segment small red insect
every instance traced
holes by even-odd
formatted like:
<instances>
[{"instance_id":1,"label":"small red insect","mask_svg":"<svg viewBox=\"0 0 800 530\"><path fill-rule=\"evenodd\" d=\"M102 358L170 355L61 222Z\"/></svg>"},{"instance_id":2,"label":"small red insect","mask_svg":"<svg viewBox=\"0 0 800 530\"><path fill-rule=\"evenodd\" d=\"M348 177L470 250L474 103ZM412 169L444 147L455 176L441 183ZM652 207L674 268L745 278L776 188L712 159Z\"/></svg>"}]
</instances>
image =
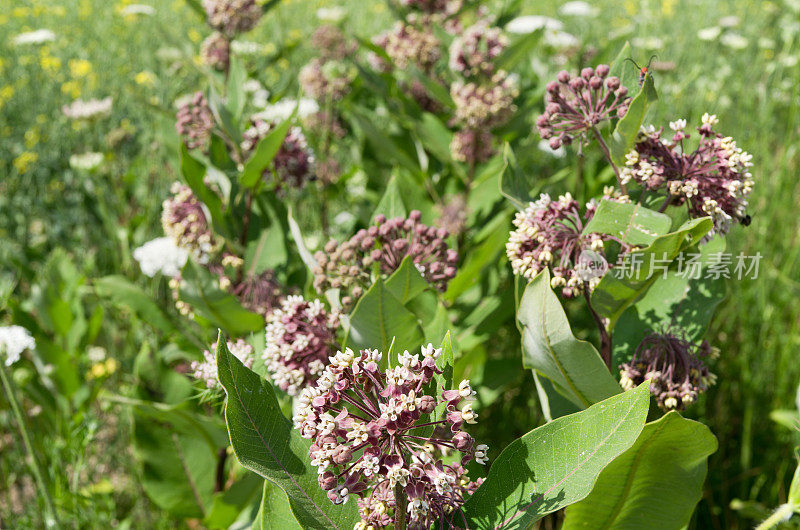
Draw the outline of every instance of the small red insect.
<instances>
[{"instance_id":1,"label":"small red insect","mask_svg":"<svg viewBox=\"0 0 800 530\"><path fill-rule=\"evenodd\" d=\"M647 75L648 75L650 66L653 59L658 57L656 55L652 55L649 60L646 67L642 67L631 58L625 59L632 62L639 71L639 75L638 82L640 87L642 86Z\"/></svg>"}]
</instances>

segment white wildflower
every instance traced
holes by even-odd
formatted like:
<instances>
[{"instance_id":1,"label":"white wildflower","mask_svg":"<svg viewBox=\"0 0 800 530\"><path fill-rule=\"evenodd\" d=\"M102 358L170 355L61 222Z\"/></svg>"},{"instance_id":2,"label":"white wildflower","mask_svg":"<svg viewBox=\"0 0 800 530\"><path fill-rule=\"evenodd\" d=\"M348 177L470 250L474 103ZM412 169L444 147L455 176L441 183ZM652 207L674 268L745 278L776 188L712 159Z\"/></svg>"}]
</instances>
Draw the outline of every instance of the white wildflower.
<instances>
[{"instance_id":1,"label":"white wildflower","mask_svg":"<svg viewBox=\"0 0 800 530\"><path fill-rule=\"evenodd\" d=\"M35 340L27 329L16 325L0 327L0 353L5 354L5 365L10 366L19 360L22 352L27 349L34 349L36 345Z\"/></svg>"},{"instance_id":2,"label":"white wildflower","mask_svg":"<svg viewBox=\"0 0 800 530\"><path fill-rule=\"evenodd\" d=\"M159 272L168 277L175 277L179 275L182 268L186 263L189 255L189 251L176 245L173 238L169 237L161 237L150 241L139 247L133 251L133 256L139 264L141 269L144 274L150 277L155 276Z\"/></svg>"}]
</instances>

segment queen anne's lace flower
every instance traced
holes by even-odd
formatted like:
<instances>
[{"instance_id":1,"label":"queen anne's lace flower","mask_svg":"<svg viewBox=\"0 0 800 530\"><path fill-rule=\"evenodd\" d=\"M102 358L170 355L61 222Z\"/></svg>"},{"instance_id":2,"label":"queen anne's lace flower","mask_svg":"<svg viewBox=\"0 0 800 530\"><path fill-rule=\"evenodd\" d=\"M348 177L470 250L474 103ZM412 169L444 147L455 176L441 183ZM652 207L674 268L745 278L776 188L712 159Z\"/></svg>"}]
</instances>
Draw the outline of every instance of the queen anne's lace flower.
<instances>
[{"instance_id":1,"label":"queen anne's lace flower","mask_svg":"<svg viewBox=\"0 0 800 530\"><path fill-rule=\"evenodd\" d=\"M217 376L217 369L215 355L217 344L216 342L211 345L210 350L203 350L203 361L192 361L190 368L194 377L204 383L208 389L215 390L221 388ZM239 339L235 342L227 341L228 350L248 368L251 368L254 362L253 347L242 339Z\"/></svg>"},{"instance_id":2,"label":"queen anne's lace flower","mask_svg":"<svg viewBox=\"0 0 800 530\"><path fill-rule=\"evenodd\" d=\"M143 273L148 276L152 277L159 273L171 278L180 275L181 269L186 263L189 253L187 250L176 245L175 240L171 237L160 237L152 240L137 248L133 252L133 257L138 262Z\"/></svg>"},{"instance_id":3,"label":"queen anne's lace flower","mask_svg":"<svg viewBox=\"0 0 800 530\"><path fill-rule=\"evenodd\" d=\"M211 134L214 126L214 118L207 101L203 93L198 91L193 95L191 100L183 104L179 109L176 118L176 130L183 140L188 149L196 149L207 150L211 138Z\"/></svg>"},{"instance_id":4,"label":"queen anne's lace flower","mask_svg":"<svg viewBox=\"0 0 800 530\"><path fill-rule=\"evenodd\" d=\"M650 391L654 396L659 406L665 410L682 409L695 401L699 395L715 382L716 377L709 372L703 361L716 356L716 353L706 340L698 346L668 332L664 333L653 333L645 337L637 349L631 361L620 366L621 374L620 385L628 391L649 379Z\"/></svg>"},{"instance_id":5,"label":"queen anne's lace flower","mask_svg":"<svg viewBox=\"0 0 800 530\"><path fill-rule=\"evenodd\" d=\"M524 211L517 213L513 223L517 228L510 235L506 248L506 252L514 273L530 280L546 267L551 266L553 273L551 288L561 288L563 296L571 297L582 293L586 287L593 289L603 276L596 276L586 279L579 269L579 258L584 251L590 250L603 257L604 241L613 240L622 243L617 239L611 236L594 233L583 235L584 222L591 219L596 209L596 203L592 201L586 207L584 214L580 214L580 204L568 193L553 201L548 194L542 194L537 202L531 202ZM625 201L627 198L614 199Z\"/></svg>"},{"instance_id":6,"label":"queen anne's lace flower","mask_svg":"<svg viewBox=\"0 0 800 530\"><path fill-rule=\"evenodd\" d=\"M41 44L54 41L56 37L55 33L48 29L40 29L38 30L32 31L19 34L12 38L12 43L15 45Z\"/></svg>"},{"instance_id":7,"label":"queen anne's lace flower","mask_svg":"<svg viewBox=\"0 0 800 530\"><path fill-rule=\"evenodd\" d=\"M329 314L319 300L309 302L298 296L288 296L281 305L267 316L266 345L263 355L270 376L276 385L291 395L297 395L302 389L311 384L321 375L335 347L335 334L339 324L338 317L335 313Z\"/></svg>"},{"instance_id":8,"label":"queen anne's lace flower","mask_svg":"<svg viewBox=\"0 0 800 530\"><path fill-rule=\"evenodd\" d=\"M194 255L200 263L207 263L211 254L217 250L217 245L208 223L202 204L188 186L175 182L170 190L173 196L163 202L161 219L163 229L166 235L172 238L178 246L186 249Z\"/></svg>"},{"instance_id":9,"label":"queen anne's lace flower","mask_svg":"<svg viewBox=\"0 0 800 530\"><path fill-rule=\"evenodd\" d=\"M10 366L19 360L22 352L27 349L34 349L36 345L35 340L27 329L16 325L0 327L0 354L5 355L5 365Z\"/></svg>"},{"instance_id":10,"label":"queen anne's lace flower","mask_svg":"<svg viewBox=\"0 0 800 530\"><path fill-rule=\"evenodd\" d=\"M426 280L443 292L447 284L455 275L458 256L455 250L450 249L445 241L449 234L445 229L430 227L420 223L421 215L420 211L412 211L407 219L400 217L389 219L382 215L376 216L374 225L360 231L348 241L340 244L334 240L327 242L324 251L314 254L318 265L314 270L315 277L314 286L320 293L332 289L339 289L343 306L348 307L358 298L371 283L370 272L373 264L377 264L382 274L389 275L398 268L406 256L410 256L417 269Z\"/></svg>"},{"instance_id":11,"label":"queen anne's lace flower","mask_svg":"<svg viewBox=\"0 0 800 530\"><path fill-rule=\"evenodd\" d=\"M685 131L686 120L677 120L670 123L673 134L671 140L662 139L663 129L647 128L643 130L633 150L626 155L626 163L620 174L623 183L633 181L650 190L666 190L671 196L670 203L677 205L687 204L691 217L711 216L714 223L713 233L723 234L728 233L732 220L745 220L749 194L753 186L753 178L749 169L752 165L752 156L741 149L731 137L724 137L712 129L718 122L716 116L705 114L698 130L700 138L698 148L691 152L686 149L685 141L690 135Z\"/></svg>"},{"instance_id":12,"label":"queen anne's lace flower","mask_svg":"<svg viewBox=\"0 0 800 530\"><path fill-rule=\"evenodd\" d=\"M62 111L68 118L77 120L82 119L86 120L98 117L106 116L111 113L113 101L110 96L101 100L93 99L87 101L81 100L75 100L70 104L62 107Z\"/></svg>"},{"instance_id":13,"label":"queen anne's lace flower","mask_svg":"<svg viewBox=\"0 0 800 530\"><path fill-rule=\"evenodd\" d=\"M314 177L314 156L307 143L305 136L299 127L291 127L272 162L277 188L282 189L286 187L294 189L302 189L308 181ZM244 156L250 156L255 150L259 142L275 127L273 123L257 118L252 118L250 127L243 134L243 140L241 146ZM273 171L269 168L264 170L264 178L268 179L273 175Z\"/></svg>"},{"instance_id":14,"label":"queen anne's lace flower","mask_svg":"<svg viewBox=\"0 0 800 530\"><path fill-rule=\"evenodd\" d=\"M623 117L627 111L630 99L627 95L628 91L616 76L607 77L610 70L609 65L599 65L596 69L584 68L578 76L572 76L568 71L560 71L556 81L548 82L545 113L537 118L537 128L542 138L549 139L551 148L556 150L563 144L569 144L576 138L585 138L586 133L598 124L616 117Z\"/></svg>"},{"instance_id":15,"label":"queen anne's lace flower","mask_svg":"<svg viewBox=\"0 0 800 530\"><path fill-rule=\"evenodd\" d=\"M348 349L333 356L315 386L307 388L300 395L294 423L303 437L314 440L308 451L313 465L317 468L320 487L327 491L331 501L337 504L348 502L350 496L357 496L361 521L357 528L385 528L397 522L395 492L398 487L407 500L407 525L413 529L426 529L439 519L443 524L459 522L458 512L466 497L476 489L480 482L469 482L464 466L472 459L485 464L488 448L484 445L475 446L473 438L461 429L464 423L476 423L477 416L469 402L475 396L467 380L462 382L457 390L446 390L439 396L425 394L424 390L435 374L442 373L435 363L442 351L429 344L413 355L407 351L400 355L397 366L382 370L380 364L383 354L375 350L362 350L358 355ZM459 451L463 455L459 462L444 464L440 454ZM432 416L438 405L444 406L443 420ZM434 436L419 427L429 426Z\"/></svg>"},{"instance_id":16,"label":"queen anne's lace flower","mask_svg":"<svg viewBox=\"0 0 800 530\"><path fill-rule=\"evenodd\" d=\"M208 24L215 29L231 37L239 33L246 32L254 28L259 21L263 12L261 6L254 0L203 0L203 6L206 12Z\"/></svg>"}]
</instances>

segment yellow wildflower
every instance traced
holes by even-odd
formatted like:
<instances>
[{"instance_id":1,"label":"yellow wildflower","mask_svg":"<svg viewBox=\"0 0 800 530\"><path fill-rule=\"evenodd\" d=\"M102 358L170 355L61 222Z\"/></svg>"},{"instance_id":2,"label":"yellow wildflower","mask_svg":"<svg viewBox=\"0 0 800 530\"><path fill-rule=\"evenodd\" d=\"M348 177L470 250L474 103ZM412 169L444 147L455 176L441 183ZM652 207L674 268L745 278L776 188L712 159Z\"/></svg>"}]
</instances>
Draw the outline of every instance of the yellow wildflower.
<instances>
[{"instance_id":1,"label":"yellow wildflower","mask_svg":"<svg viewBox=\"0 0 800 530\"><path fill-rule=\"evenodd\" d=\"M21 174L23 174L27 172L33 164L37 162L38 158L37 154L33 152L26 151L21 154L13 160L13 164L17 171Z\"/></svg>"},{"instance_id":2,"label":"yellow wildflower","mask_svg":"<svg viewBox=\"0 0 800 530\"><path fill-rule=\"evenodd\" d=\"M71 76L75 78L81 78L85 77L92 72L92 66L90 62L86 60L82 59L71 59L68 64Z\"/></svg>"},{"instance_id":3,"label":"yellow wildflower","mask_svg":"<svg viewBox=\"0 0 800 530\"><path fill-rule=\"evenodd\" d=\"M143 71L135 74L134 80L138 85L151 86L151 87L155 84L155 80L156 80L155 76L152 72L148 71Z\"/></svg>"}]
</instances>

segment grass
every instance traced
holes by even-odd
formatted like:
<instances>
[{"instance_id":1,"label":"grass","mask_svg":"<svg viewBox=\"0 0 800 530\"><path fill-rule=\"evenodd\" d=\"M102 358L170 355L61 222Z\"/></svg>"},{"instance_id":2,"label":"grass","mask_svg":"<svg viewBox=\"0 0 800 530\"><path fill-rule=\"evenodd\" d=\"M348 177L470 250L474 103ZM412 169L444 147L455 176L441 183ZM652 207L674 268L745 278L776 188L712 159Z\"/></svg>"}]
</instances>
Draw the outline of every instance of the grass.
<instances>
[{"instance_id":1,"label":"grass","mask_svg":"<svg viewBox=\"0 0 800 530\"><path fill-rule=\"evenodd\" d=\"M744 0L599 1L596 18L571 18L558 15L558 2L543 0L524 10L565 20L565 30L580 36L586 46L605 50L631 39L638 60L657 52L659 62L673 65L654 71L662 101L648 119L659 126L682 116L694 124L705 111L719 115L721 129L754 155L756 184L751 201L752 226L735 228L728 247L733 254L762 255L758 280L730 281L727 296L708 334L722 354L713 369L719 381L692 415L709 425L720 441L720 449L710 460L706 493L695 519L697 528L749 528L748 512L760 517L759 505L770 507L785 501L798 435L769 420L770 410L793 407L800 376L800 318L796 307L800 292L800 224L797 217L800 157L795 139L800 127L797 88L800 84L800 31L797 0L755 3ZM158 17L124 18L117 11L125 2L110 3L103 0L67 0L56 5L44 0L14 0L0 15L0 231L2 269L35 271L55 246L79 250L80 269L89 276L131 270L130 249L155 234L161 196L175 177L165 158L175 141L171 128L170 102L197 86L198 73L169 59L195 49L205 28L180 0L158 2ZM287 79L311 51L303 47L317 9L333 2L292 0L285 3L248 38L259 42L290 42L293 61L265 59L267 78ZM113 115L92 127L75 128L58 110L74 97L115 97ZM386 26L388 15L382 2L370 2L350 14L348 29L366 37ZM87 151L105 152L106 163L100 173L86 174L69 168L69 155ZM18 32L50 27L58 40L45 46L15 47L9 41ZM162 522L138 518L149 509L145 498L129 483L116 501L135 505L133 523L160 526ZM698 30L719 26L721 35L709 41L698 40ZM720 27L721 17L738 17L733 27ZM136 352L124 349L123 372ZM0 502L0 517L6 517L12 506ZM123 447L123 437L110 441ZM559 66L546 65L550 74Z\"/></svg>"}]
</instances>

